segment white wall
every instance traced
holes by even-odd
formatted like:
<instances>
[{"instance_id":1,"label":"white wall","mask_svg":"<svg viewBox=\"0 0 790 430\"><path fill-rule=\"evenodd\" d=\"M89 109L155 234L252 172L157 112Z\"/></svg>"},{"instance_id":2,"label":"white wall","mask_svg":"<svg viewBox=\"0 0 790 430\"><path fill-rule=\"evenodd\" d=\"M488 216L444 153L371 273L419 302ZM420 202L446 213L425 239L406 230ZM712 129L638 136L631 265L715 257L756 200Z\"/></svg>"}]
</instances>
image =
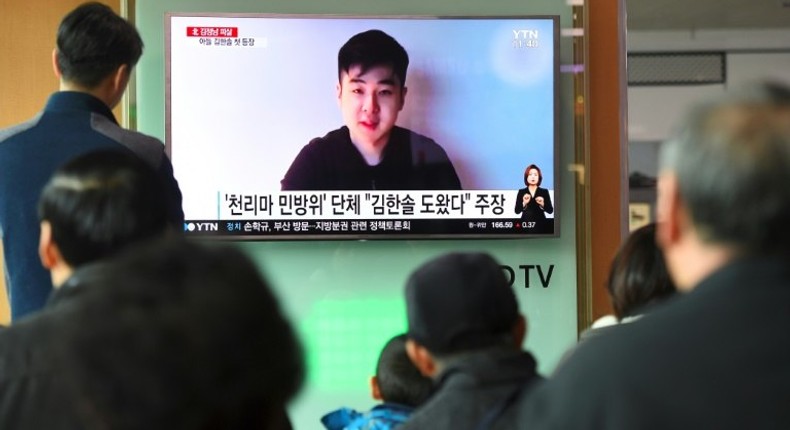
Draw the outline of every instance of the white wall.
<instances>
[{"instance_id":1,"label":"white wall","mask_svg":"<svg viewBox=\"0 0 790 430\"><path fill-rule=\"evenodd\" d=\"M657 146L671 134L690 106L702 99L708 98L720 93L730 86L761 79L769 79L783 81L790 85L790 30L708 30L704 31L656 31L644 32L632 31L628 33L628 53L651 52L724 51L726 55L726 83L720 84L681 86L633 86L628 88L628 128L630 145L650 146L630 149L629 172L637 171L655 176Z\"/></svg>"},{"instance_id":2,"label":"white wall","mask_svg":"<svg viewBox=\"0 0 790 430\"><path fill-rule=\"evenodd\" d=\"M710 30L706 31L662 31L640 32L633 31L628 33L628 52L701 51L726 51L726 81L724 85L666 86L641 86L628 88L629 142L659 141L667 138L688 108L697 101L722 92L726 87L754 80L769 78L790 83L790 30Z\"/></svg>"},{"instance_id":3,"label":"white wall","mask_svg":"<svg viewBox=\"0 0 790 430\"><path fill-rule=\"evenodd\" d=\"M628 92L629 174L638 172L656 178L658 167L657 157L661 142L670 136L690 107L700 100L712 97L724 91L727 87L761 79L769 79L783 81L790 85L790 30L768 30L652 31L648 32L630 31L627 36L628 53L651 52L725 51L726 55L726 83L720 84L681 86L629 86ZM629 193L631 203L651 203L651 216L656 217L652 204L655 200L655 188L632 188Z\"/></svg>"}]
</instances>

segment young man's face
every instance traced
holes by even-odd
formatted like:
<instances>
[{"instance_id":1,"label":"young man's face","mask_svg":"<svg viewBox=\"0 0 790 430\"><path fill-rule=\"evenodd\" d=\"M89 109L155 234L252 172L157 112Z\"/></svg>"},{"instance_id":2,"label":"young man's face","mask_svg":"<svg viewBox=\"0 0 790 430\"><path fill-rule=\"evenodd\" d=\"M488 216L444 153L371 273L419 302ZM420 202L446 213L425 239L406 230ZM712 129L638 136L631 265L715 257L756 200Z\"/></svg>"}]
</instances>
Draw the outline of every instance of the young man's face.
<instances>
[{"instance_id":1,"label":"young man's face","mask_svg":"<svg viewBox=\"0 0 790 430\"><path fill-rule=\"evenodd\" d=\"M382 146L386 144L390 133L404 104L406 88L402 87L399 79L388 66L375 66L362 73L360 66L356 65L349 68L348 72L342 72L340 82L337 87L338 99L344 122L349 129L352 141L356 144L362 144L368 146Z\"/></svg>"}]
</instances>

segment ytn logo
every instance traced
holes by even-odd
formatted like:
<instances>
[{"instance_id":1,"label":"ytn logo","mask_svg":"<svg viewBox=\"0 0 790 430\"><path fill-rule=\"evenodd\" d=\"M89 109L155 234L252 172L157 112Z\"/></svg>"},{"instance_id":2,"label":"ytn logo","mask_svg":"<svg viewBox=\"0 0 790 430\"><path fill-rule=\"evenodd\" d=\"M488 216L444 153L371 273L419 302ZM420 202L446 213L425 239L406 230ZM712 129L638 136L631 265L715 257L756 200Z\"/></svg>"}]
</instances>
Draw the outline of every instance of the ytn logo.
<instances>
[{"instance_id":1,"label":"ytn logo","mask_svg":"<svg viewBox=\"0 0 790 430\"><path fill-rule=\"evenodd\" d=\"M538 46L539 34L539 30L527 29L512 29L513 35L513 41L512 43L514 48L534 48Z\"/></svg>"},{"instance_id":2,"label":"ytn logo","mask_svg":"<svg viewBox=\"0 0 790 430\"><path fill-rule=\"evenodd\" d=\"M192 232L196 231L201 232L214 231L218 231L218 223L214 222L189 222L184 224L184 230L187 231Z\"/></svg>"}]
</instances>

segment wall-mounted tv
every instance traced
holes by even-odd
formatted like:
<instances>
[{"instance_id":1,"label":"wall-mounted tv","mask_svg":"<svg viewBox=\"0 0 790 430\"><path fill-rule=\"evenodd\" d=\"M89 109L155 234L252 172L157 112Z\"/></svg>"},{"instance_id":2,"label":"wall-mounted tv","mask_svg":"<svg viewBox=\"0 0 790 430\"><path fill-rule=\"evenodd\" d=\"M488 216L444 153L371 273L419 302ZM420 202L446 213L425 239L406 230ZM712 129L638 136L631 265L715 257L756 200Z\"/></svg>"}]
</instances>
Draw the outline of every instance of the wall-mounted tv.
<instances>
[{"instance_id":1,"label":"wall-mounted tv","mask_svg":"<svg viewBox=\"0 0 790 430\"><path fill-rule=\"evenodd\" d=\"M187 235L266 240L275 239L478 238L548 237L558 235L558 122L559 20L558 16L454 17L411 16L405 17L169 13L166 17L166 144L182 191Z\"/></svg>"}]
</instances>

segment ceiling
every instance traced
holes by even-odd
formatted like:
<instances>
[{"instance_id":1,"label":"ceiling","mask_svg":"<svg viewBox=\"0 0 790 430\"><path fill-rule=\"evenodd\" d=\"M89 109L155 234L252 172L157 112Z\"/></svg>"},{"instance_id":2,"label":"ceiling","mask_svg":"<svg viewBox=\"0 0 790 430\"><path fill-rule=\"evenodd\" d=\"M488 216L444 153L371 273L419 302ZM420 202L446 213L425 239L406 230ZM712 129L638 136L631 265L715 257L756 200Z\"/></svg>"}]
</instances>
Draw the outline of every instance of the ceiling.
<instances>
[{"instance_id":1,"label":"ceiling","mask_svg":"<svg viewBox=\"0 0 790 430\"><path fill-rule=\"evenodd\" d=\"M762 29L773 28L790 29L790 0L626 0L627 26L629 30L686 30L709 29Z\"/></svg>"}]
</instances>

